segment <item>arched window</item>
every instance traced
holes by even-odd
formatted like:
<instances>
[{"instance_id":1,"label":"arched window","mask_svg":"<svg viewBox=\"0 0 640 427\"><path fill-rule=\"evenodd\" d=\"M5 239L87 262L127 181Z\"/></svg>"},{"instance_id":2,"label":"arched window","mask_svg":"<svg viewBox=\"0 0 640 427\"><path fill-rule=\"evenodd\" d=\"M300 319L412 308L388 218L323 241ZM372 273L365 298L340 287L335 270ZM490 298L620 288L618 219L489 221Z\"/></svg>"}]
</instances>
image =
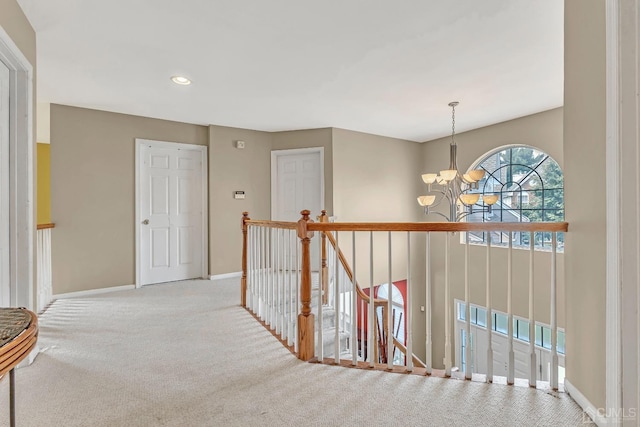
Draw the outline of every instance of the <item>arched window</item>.
<instances>
[{"instance_id":1,"label":"arched window","mask_svg":"<svg viewBox=\"0 0 640 427\"><path fill-rule=\"evenodd\" d=\"M466 220L470 222L517 222L564 221L564 196L563 173L557 162L546 153L534 147L519 145L502 146L484 156L471 166L469 170L481 168L485 170L485 176L478 184L477 189L470 191L482 194L497 194L499 198L497 203L492 207L491 212L481 212L470 214ZM551 233L535 233L535 248L551 247ZM528 232L514 233L512 237L514 246L528 246L530 237ZM508 233L492 232L492 244L507 245L509 237ZM471 243L486 243L486 233L470 233ZM558 250L564 247L564 234L558 233Z\"/></svg>"}]
</instances>

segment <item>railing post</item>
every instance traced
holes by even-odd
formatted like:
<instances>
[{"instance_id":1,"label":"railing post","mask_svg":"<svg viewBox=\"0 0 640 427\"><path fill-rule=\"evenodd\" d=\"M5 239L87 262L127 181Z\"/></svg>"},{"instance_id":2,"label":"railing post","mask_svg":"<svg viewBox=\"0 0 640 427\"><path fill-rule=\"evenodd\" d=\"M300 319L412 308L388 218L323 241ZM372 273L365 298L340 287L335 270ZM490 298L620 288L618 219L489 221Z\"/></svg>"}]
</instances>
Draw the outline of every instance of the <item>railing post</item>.
<instances>
[{"instance_id":1,"label":"railing post","mask_svg":"<svg viewBox=\"0 0 640 427\"><path fill-rule=\"evenodd\" d=\"M304 361L308 361L314 357L314 316L311 311L311 276L310 253L310 240L313 236L313 232L307 232L307 222L314 222L309 219L310 211L308 210L301 211L302 217L297 224L297 234L301 241L301 251L302 255L300 287L301 312L298 316L298 358Z\"/></svg>"},{"instance_id":2,"label":"railing post","mask_svg":"<svg viewBox=\"0 0 640 427\"><path fill-rule=\"evenodd\" d=\"M323 304L328 304L328 276L327 253L326 239L326 235L323 231L321 234L321 280L323 296ZM326 210L322 210L319 218L319 222L324 223L329 221Z\"/></svg>"},{"instance_id":3,"label":"railing post","mask_svg":"<svg viewBox=\"0 0 640 427\"><path fill-rule=\"evenodd\" d=\"M247 275L247 233L248 227L247 223L250 219L246 211L242 213L241 227L243 236L242 263L241 291L241 306L246 308Z\"/></svg>"}]
</instances>

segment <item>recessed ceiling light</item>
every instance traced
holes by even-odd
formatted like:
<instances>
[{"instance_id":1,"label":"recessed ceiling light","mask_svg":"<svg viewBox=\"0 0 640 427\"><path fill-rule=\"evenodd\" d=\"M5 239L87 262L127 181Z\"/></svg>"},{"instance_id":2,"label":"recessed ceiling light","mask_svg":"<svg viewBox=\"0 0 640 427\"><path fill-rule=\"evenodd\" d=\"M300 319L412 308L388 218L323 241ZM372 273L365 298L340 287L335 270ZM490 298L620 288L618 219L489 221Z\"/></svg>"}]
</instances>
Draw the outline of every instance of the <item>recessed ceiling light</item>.
<instances>
[{"instance_id":1,"label":"recessed ceiling light","mask_svg":"<svg viewBox=\"0 0 640 427\"><path fill-rule=\"evenodd\" d=\"M183 76L172 76L171 79L174 83L181 85L189 85L192 83L191 80Z\"/></svg>"}]
</instances>

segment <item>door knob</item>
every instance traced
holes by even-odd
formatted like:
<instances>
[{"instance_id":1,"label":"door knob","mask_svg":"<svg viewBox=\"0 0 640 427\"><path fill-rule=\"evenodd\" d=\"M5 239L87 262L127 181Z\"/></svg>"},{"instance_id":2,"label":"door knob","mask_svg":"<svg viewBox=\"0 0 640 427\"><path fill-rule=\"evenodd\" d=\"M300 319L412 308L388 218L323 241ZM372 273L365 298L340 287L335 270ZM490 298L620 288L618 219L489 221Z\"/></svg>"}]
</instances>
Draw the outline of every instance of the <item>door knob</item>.
<instances>
[{"instance_id":1,"label":"door knob","mask_svg":"<svg viewBox=\"0 0 640 427\"><path fill-rule=\"evenodd\" d=\"M149 220L147 219L146 219L142 221L142 224L147 225L149 224Z\"/></svg>"}]
</instances>

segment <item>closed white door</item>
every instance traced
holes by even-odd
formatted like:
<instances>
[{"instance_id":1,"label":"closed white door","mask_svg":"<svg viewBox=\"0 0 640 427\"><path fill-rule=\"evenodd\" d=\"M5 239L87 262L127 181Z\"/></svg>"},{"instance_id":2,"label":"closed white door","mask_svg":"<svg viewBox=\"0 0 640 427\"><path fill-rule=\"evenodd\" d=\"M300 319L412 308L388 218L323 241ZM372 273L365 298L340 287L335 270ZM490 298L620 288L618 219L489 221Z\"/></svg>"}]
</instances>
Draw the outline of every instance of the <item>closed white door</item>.
<instances>
[{"instance_id":1,"label":"closed white door","mask_svg":"<svg viewBox=\"0 0 640 427\"><path fill-rule=\"evenodd\" d=\"M206 147L180 144L138 140L138 163L139 172L138 187L139 273L140 285L189 279L203 277L205 273L206 257L205 207L206 165Z\"/></svg>"},{"instance_id":2,"label":"closed white door","mask_svg":"<svg viewBox=\"0 0 640 427\"><path fill-rule=\"evenodd\" d=\"M8 67L4 63L0 61L0 306L7 306L11 305L10 294L10 277L9 232L10 228L9 223L9 175L9 138L10 134L9 129L10 120L9 111L9 88L10 72Z\"/></svg>"},{"instance_id":3,"label":"closed white door","mask_svg":"<svg viewBox=\"0 0 640 427\"><path fill-rule=\"evenodd\" d=\"M285 150L275 152L277 173L274 201L273 221L298 221L301 217L300 212L304 209L310 210L313 219L320 214L323 202L322 197L322 167L320 151L306 152L302 150Z\"/></svg>"},{"instance_id":4,"label":"closed white door","mask_svg":"<svg viewBox=\"0 0 640 427\"><path fill-rule=\"evenodd\" d=\"M324 202L324 165L322 148L314 148L310 149L300 149L272 151L272 220L279 221L298 221L301 217L300 212L305 209L310 210L311 214L310 218L316 221L316 217L320 215ZM312 270L317 271L319 264L319 238L314 238L310 247L311 265ZM295 262L295 254L291 254L291 264Z\"/></svg>"}]
</instances>

